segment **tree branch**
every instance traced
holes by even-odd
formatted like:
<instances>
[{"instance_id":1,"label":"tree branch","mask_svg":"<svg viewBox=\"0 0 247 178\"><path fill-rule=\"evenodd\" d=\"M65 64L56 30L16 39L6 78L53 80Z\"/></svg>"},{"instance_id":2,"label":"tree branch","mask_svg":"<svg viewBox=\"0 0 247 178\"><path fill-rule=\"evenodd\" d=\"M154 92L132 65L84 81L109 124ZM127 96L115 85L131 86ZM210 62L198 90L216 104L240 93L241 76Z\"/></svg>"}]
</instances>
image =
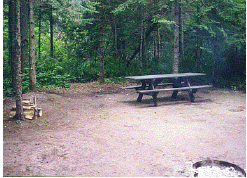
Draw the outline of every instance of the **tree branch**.
<instances>
[{"instance_id":1,"label":"tree branch","mask_svg":"<svg viewBox=\"0 0 247 178\"><path fill-rule=\"evenodd\" d=\"M135 51L133 53L128 61L127 60L126 66L127 68L130 64L130 63L140 51L140 49L141 41L138 46L137 46ZM146 32L145 35L146 40L148 37L155 28L157 27L158 23L153 23L150 27Z\"/></svg>"}]
</instances>

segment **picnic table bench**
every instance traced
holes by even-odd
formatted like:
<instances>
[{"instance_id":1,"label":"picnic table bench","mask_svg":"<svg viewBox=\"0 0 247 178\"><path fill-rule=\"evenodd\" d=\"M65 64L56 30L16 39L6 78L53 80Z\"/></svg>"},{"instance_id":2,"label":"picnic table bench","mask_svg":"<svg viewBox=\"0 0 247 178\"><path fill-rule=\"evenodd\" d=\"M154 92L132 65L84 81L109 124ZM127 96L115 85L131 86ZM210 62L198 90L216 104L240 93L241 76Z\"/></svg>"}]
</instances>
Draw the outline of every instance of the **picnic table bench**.
<instances>
[{"instance_id":1,"label":"picnic table bench","mask_svg":"<svg viewBox=\"0 0 247 178\"><path fill-rule=\"evenodd\" d=\"M153 97L154 105L157 106L157 96L159 92L166 91L173 91L172 98L176 98L179 91L188 91L191 102L194 102L194 95L192 94L196 93L197 89L206 88L212 87L212 85L196 85L192 86L190 82L191 77L200 76L206 75L203 73L178 73L176 74L164 74L154 75L134 76L128 76L124 78L131 79L141 81L142 84L137 86L133 86L121 87L123 89L135 89L139 95L137 99L138 102L141 102L144 94L146 95L150 95ZM162 83L163 79L170 79L171 83ZM158 86L172 86L172 88L161 88L157 89Z\"/></svg>"}]
</instances>

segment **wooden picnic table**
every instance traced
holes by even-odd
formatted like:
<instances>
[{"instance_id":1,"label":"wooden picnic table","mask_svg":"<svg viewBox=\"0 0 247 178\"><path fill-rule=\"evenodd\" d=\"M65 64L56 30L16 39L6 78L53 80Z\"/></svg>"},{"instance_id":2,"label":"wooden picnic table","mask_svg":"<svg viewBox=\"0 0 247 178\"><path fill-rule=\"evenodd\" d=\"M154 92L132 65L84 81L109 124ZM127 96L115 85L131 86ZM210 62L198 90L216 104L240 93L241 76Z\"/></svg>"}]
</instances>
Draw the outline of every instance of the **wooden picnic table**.
<instances>
[{"instance_id":1,"label":"wooden picnic table","mask_svg":"<svg viewBox=\"0 0 247 178\"><path fill-rule=\"evenodd\" d=\"M192 103L193 101L194 103L194 97L193 93L194 93L198 90L196 89L212 87L212 85L197 85L192 86L190 81L191 77L202 76L207 74L201 73L178 73L176 74L162 74L154 75L134 76L128 76L124 78L131 79L141 81L142 85L138 86L134 86L122 87L122 89L135 89L139 95L137 99L138 102L141 102L143 95L152 95L155 107L156 105L157 107L157 96L159 92L164 91L173 91L172 98L176 98L178 91L187 91L189 94ZM169 86L173 86L169 88L165 87L167 88L156 89L157 86ZM170 79L171 83L163 83L161 82L165 79Z\"/></svg>"}]
</instances>

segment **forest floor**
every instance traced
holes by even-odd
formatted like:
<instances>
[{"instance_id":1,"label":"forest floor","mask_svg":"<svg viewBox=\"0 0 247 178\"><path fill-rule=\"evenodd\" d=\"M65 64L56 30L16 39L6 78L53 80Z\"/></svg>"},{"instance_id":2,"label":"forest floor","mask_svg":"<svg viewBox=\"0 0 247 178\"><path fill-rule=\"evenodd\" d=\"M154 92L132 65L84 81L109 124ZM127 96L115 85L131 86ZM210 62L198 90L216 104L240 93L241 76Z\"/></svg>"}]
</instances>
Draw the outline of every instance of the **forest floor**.
<instances>
[{"instance_id":1,"label":"forest floor","mask_svg":"<svg viewBox=\"0 0 247 178\"><path fill-rule=\"evenodd\" d=\"M38 107L42 108L43 116L33 120L17 121L7 119L10 111L15 102L13 98L4 98L3 107L3 176L113 176L136 176L140 177L165 176L193 176L192 163L209 158L230 162L238 165L246 170L246 97L244 92L221 89L207 89L199 90L195 95L195 102L191 104L187 93L179 93L176 101L170 98L171 92L161 92L158 96L158 106L154 107L150 96L144 96L142 103L136 102L137 94L134 90L121 90L121 86L128 86L128 83L112 83L100 84L96 82L75 84L69 89L51 90L25 94L23 98L31 98L36 94Z\"/></svg>"}]
</instances>

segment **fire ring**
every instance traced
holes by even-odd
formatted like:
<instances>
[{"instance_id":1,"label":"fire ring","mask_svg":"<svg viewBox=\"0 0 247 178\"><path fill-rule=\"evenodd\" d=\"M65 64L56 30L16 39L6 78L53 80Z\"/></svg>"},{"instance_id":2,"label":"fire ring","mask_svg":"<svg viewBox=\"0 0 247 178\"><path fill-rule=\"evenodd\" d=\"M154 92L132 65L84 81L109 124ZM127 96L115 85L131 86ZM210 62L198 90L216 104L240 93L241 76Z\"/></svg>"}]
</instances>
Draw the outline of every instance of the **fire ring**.
<instances>
[{"instance_id":1,"label":"fire ring","mask_svg":"<svg viewBox=\"0 0 247 178\"><path fill-rule=\"evenodd\" d=\"M212 160L208 159L209 160L200 161L193 164L194 173L194 177L246 177L246 172L240 167L234 164L228 162L216 160Z\"/></svg>"}]
</instances>

